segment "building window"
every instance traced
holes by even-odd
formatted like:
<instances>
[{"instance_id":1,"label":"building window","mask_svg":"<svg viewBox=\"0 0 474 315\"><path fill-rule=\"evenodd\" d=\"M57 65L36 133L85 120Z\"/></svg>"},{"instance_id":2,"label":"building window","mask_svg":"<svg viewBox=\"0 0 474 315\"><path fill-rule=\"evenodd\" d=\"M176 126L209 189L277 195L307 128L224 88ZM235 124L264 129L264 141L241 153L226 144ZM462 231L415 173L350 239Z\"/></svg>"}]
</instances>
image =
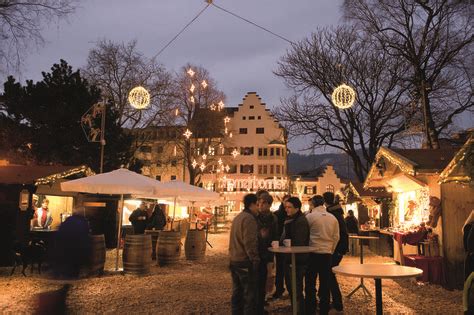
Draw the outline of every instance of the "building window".
<instances>
[{"instance_id":1,"label":"building window","mask_svg":"<svg viewBox=\"0 0 474 315\"><path fill-rule=\"evenodd\" d=\"M334 193L334 186L330 184L329 184L327 185L326 186L326 192L330 192Z\"/></svg>"},{"instance_id":2,"label":"building window","mask_svg":"<svg viewBox=\"0 0 474 315\"><path fill-rule=\"evenodd\" d=\"M249 116L249 120L255 120L255 116Z\"/></svg>"},{"instance_id":3,"label":"building window","mask_svg":"<svg viewBox=\"0 0 474 315\"><path fill-rule=\"evenodd\" d=\"M285 174L285 167L283 166L281 166L281 170L283 175Z\"/></svg>"},{"instance_id":4,"label":"building window","mask_svg":"<svg viewBox=\"0 0 474 315\"><path fill-rule=\"evenodd\" d=\"M253 147L241 147L240 150L240 154L243 155L253 155L254 152Z\"/></svg>"},{"instance_id":5,"label":"building window","mask_svg":"<svg viewBox=\"0 0 474 315\"><path fill-rule=\"evenodd\" d=\"M264 128L256 128L256 134L264 134Z\"/></svg>"},{"instance_id":6,"label":"building window","mask_svg":"<svg viewBox=\"0 0 474 315\"><path fill-rule=\"evenodd\" d=\"M240 128L239 131L240 134L247 134L247 128Z\"/></svg>"},{"instance_id":7,"label":"building window","mask_svg":"<svg viewBox=\"0 0 474 315\"><path fill-rule=\"evenodd\" d=\"M162 165L161 161L156 161L156 167L162 167Z\"/></svg>"},{"instance_id":8,"label":"building window","mask_svg":"<svg viewBox=\"0 0 474 315\"><path fill-rule=\"evenodd\" d=\"M269 149L265 148L263 150L263 156L267 156L268 154L268 150Z\"/></svg>"},{"instance_id":9,"label":"building window","mask_svg":"<svg viewBox=\"0 0 474 315\"><path fill-rule=\"evenodd\" d=\"M276 174L280 174L280 165L276 165Z\"/></svg>"},{"instance_id":10,"label":"building window","mask_svg":"<svg viewBox=\"0 0 474 315\"><path fill-rule=\"evenodd\" d=\"M246 116L244 116L243 115L242 120L246 120Z\"/></svg>"},{"instance_id":11,"label":"building window","mask_svg":"<svg viewBox=\"0 0 474 315\"><path fill-rule=\"evenodd\" d=\"M233 174L237 173L237 165L233 164L234 165L229 165L229 171L226 173Z\"/></svg>"},{"instance_id":12,"label":"building window","mask_svg":"<svg viewBox=\"0 0 474 315\"><path fill-rule=\"evenodd\" d=\"M258 165L258 174L264 174L262 173L263 171L263 166L262 165Z\"/></svg>"},{"instance_id":13,"label":"building window","mask_svg":"<svg viewBox=\"0 0 474 315\"><path fill-rule=\"evenodd\" d=\"M172 160L171 162L171 166L176 167L177 165L177 161L176 160Z\"/></svg>"},{"instance_id":14,"label":"building window","mask_svg":"<svg viewBox=\"0 0 474 315\"><path fill-rule=\"evenodd\" d=\"M171 175L171 180L176 180L176 175Z\"/></svg>"},{"instance_id":15,"label":"building window","mask_svg":"<svg viewBox=\"0 0 474 315\"><path fill-rule=\"evenodd\" d=\"M258 151L258 156L262 156L263 154L263 148L259 148Z\"/></svg>"},{"instance_id":16,"label":"building window","mask_svg":"<svg viewBox=\"0 0 474 315\"><path fill-rule=\"evenodd\" d=\"M240 165L240 173L247 174L253 173L253 165Z\"/></svg>"},{"instance_id":17,"label":"building window","mask_svg":"<svg viewBox=\"0 0 474 315\"><path fill-rule=\"evenodd\" d=\"M156 180L161 181L161 175L156 175L155 178Z\"/></svg>"},{"instance_id":18,"label":"building window","mask_svg":"<svg viewBox=\"0 0 474 315\"><path fill-rule=\"evenodd\" d=\"M311 195L315 194L313 190L313 187L311 186L306 186L305 189L305 193Z\"/></svg>"},{"instance_id":19,"label":"building window","mask_svg":"<svg viewBox=\"0 0 474 315\"><path fill-rule=\"evenodd\" d=\"M276 148L276 155L279 156L280 156L280 153L281 149L280 148Z\"/></svg>"},{"instance_id":20,"label":"building window","mask_svg":"<svg viewBox=\"0 0 474 315\"><path fill-rule=\"evenodd\" d=\"M264 165L263 168L263 174L267 174L267 165Z\"/></svg>"},{"instance_id":21,"label":"building window","mask_svg":"<svg viewBox=\"0 0 474 315\"><path fill-rule=\"evenodd\" d=\"M274 165L270 165L270 173L268 174L274 174Z\"/></svg>"},{"instance_id":22,"label":"building window","mask_svg":"<svg viewBox=\"0 0 474 315\"><path fill-rule=\"evenodd\" d=\"M261 116L258 116L257 119L260 120L261 120Z\"/></svg>"},{"instance_id":23,"label":"building window","mask_svg":"<svg viewBox=\"0 0 474 315\"><path fill-rule=\"evenodd\" d=\"M254 109L254 105L250 105L250 109Z\"/></svg>"},{"instance_id":24,"label":"building window","mask_svg":"<svg viewBox=\"0 0 474 315\"><path fill-rule=\"evenodd\" d=\"M141 146L140 149L141 152L147 153L151 153L152 149L151 146Z\"/></svg>"}]
</instances>

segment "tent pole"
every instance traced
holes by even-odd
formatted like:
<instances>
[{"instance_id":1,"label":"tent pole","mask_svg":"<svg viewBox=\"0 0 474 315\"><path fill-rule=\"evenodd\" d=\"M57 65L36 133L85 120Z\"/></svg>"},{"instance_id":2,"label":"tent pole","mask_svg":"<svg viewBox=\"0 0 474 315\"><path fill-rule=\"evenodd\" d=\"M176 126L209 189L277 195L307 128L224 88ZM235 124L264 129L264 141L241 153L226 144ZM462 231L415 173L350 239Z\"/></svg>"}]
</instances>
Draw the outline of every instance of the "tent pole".
<instances>
[{"instance_id":1,"label":"tent pole","mask_svg":"<svg viewBox=\"0 0 474 315\"><path fill-rule=\"evenodd\" d=\"M171 226L170 230L173 230L173 225L175 217L176 207L176 195L174 198L174 204L173 213L173 217L171 222Z\"/></svg>"},{"instance_id":2,"label":"tent pole","mask_svg":"<svg viewBox=\"0 0 474 315\"><path fill-rule=\"evenodd\" d=\"M121 196L119 207L119 214L118 229L117 240L116 259L116 264L115 269L117 272L118 268L119 258L119 254L121 235L122 222L123 212L123 208L124 204L123 199L123 193Z\"/></svg>"}]
</instances>

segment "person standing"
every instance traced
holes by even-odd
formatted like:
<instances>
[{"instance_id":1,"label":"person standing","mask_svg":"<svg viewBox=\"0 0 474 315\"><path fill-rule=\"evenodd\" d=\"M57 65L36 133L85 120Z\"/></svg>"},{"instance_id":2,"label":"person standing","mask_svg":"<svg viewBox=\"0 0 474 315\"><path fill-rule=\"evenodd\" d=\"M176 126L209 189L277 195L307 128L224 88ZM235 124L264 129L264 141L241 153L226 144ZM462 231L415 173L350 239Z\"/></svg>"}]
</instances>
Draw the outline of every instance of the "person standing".
<instances>
[{"instance_id":1,"label":"person standing","mask_svg":"<svg viewBox=\"0 0 474 315\"><path fill-rule=\"evenodd\" d=\"M160 205L159 204L155 204L153 211L150 218L149 218L147 227L148 229L159 230L163 230L166 225L166 217Z\"/></svg>"},{"instance_id":2,"label":"person standing","mask_svg":"<svg viewBox=\"0 0 474 315\"><path fill-rule=\"evenodd\" d=\"M229 248L230 268L232 279L232 296L231 300L232 310L232 314L257 314L256 305L257 280L256 275L259 266L260 260L258 249L257 224L256 216L258 215L257 196L254 194L247 194L244 198L244 210L236 216L232 222L229 243Z\"/></svg>"},{"instance_id":3,"label":"person standing","mask_svg":"<svg viewBox=\"0 0 474 315\"><path fill-rule=\"evenodd\" d=\"M291 246L308 246L309 242L309 228L307 219L301 210L301 201L296 197L290 197L285 203L286 212L288 217L284 224L284 229L280 241L282 242L287 239L291 239ZM289 287L290 295L296 294L297 308L298 315L304 313L303 279L305 273L309 255L307 254L296 254L296 288L291 288L291 262L290 255L285 256L285 278L287 286ZM291 299L291 300L293 304L293 299Z\"/></svg>"},{"instance_id":4,"label":"person standing","mask_svg":"<svg viewBox=\"0 0 474 315\"><path fill-rule=\"evenodd\" d=\"M359 231L359 224L357 219L354 214L353 210L348 210L348 214L344 220L345 221L348 233L358 235Z\"/></svg>"},{"instance_id":5,"label":"person standing","mask_svg":"<svg viewBox=\"0 0 474 315\"><path fill-rule=\"evenodd\" d=\"M285 271L285 258L284 254L280 254L276 253L275 256L276 267L275 284L275 291L271 298L276 299L281 298L285 290L284 284L285 280L284 275ZM287 218L287 215L285 207L285 203L291 196L286 194L283 198L278 210L274 212L274 213L277 218L278 229L277 230L277 238L280 239L283 233L284 223Z\"/></svg>"},{"instance_id":6,"label":"person standing","mask_svg":"<svg viewBox=\"0 0 474 315\"><path fill-rule=\"evenodd\" d=\"M258 232L258 245L260 260L260 264L258 270L258 281L257 304L257 314L265 314L266 312L264 309L265 303L267 276L272 272L273 266L274 254L267 249L271 246L272 241L278 241L278 219L270 210L273 200L272 196L266 191L257 191L259 213L257 218Z\"/></svg>"},{"instance_id":7,"label":"person standing","mask_svg":"<svg viewBox=\"0 0 474 315\"><path fill-rule=\"evenodd\" d=\"M337 280L336 275L332 271L332 267L338 266L342 260L343 256L347 253L348 249L348 245L349 241L347 229L343 216L343 210L339 204L334 202L335 198L334 193L330 192L325 192L323 195L324 200L327 211L333 215L334 215L338 222L339 228L339 240L332 256L331 268L330 277L330 290L332 301L332 305L337 311L342 312L343 310L343 305L341 292Z\"/></svg>"},{"instance_id":8,"label":"person standing","mask_svg":"<svg viewBox=\"0 0 474 315\"><path fill-rule=\"evenodd\" d=\"M146 204L145 202L141 202L140 206L135 210L132 213L129 218L129 220L132 224L134 230L134 234L144 234L145 228L146 230L148 216L146 208Z\"/></svg>"},{"instance_id":9,"label":"person standing","mask_svg":"<svg viewBox=\"0 0 474 315\"><path fill-rule=\"evenodd\" d=\"M42 202L42 206L36 210L36 212L33 219L33 226L36 227L40 227L44 229L48 229L51 225L53 221L53 219L49 210L49 200L45 198Z\"/></svg>"},{"instance_id":10,"label":"person standing","mask_svg":"<svg viewBox=\"0 0 474 315\"><path fill-rule=\"evenodd\" d=\"M324 198L318 194L311 199L312 211L305 216L308 221L310 232L309 246L316 248L315 253L310 253L308 268L305 278L305 299L306 315L312 315L316 313L316 280L319 275L319 280L320 314L328 314L329 310L331 262L334 251L339 240L339 224L337 220L334 216L327 212L324 206Z\"/></svg>"}]
</instances>

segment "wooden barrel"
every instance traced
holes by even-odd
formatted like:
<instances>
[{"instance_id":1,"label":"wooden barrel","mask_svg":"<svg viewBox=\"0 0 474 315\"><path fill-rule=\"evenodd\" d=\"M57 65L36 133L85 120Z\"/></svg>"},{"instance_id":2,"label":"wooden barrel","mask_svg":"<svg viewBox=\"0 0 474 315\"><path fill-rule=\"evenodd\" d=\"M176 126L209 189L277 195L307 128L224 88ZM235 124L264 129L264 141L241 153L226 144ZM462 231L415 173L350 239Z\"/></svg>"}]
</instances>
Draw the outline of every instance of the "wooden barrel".
<instances>
[{"instance_id":1,"label":"wooden barrel","mask_svg":"<svg viewBox=\"0 0 474 315\"><path fill-rule=\"evenodd\" d=\"M151 236L142 234L143 235L126 235L124 247L123 252L123 260L124 272L130 273L141 274L145 274L149 272L152 259L151 258L152 249L151 248Z\"/></svg>"},{"instance_id":2,"label":"wooden barrel","mask_svg":"<svg viewBox=\"0 0 474 315\"><path fill-rule=\"evenodd\" d=\"M157 254L158 262L161 266L169 264L176 263L179 259L181 252L180 231L162 231L159 236L157 244L157 248L156 250Z\"/></svg>"},{"instance_id":3,"label":"wooden barrel","mask_svg":"<svg viewBox=\"0 0 474 315\"><path fill-rule=\"evenodd\" d=\"M206 245L206 234L204 230L188 230L185 243L185 255L187 260L199 260L203 259L205 255Z\"/></svg>"},{"instance_id":4,"label":"wooden barrel","mask_svg":"<svg viewBox=\"0 0 474 315\"><path fill-rule=\"evenodd\" d=\"M156 254L157 242L159 235L159 233L162 231L160 230L145 230L145 234L147 234L151 235L152 243L152 256L151 254L152 260L156 260Z\"/></svg>"},{"instance_id":5,"label":"wooden barrel","mask_svg":"<svg viewBox=\"0 0 474 315\"><path fill-rule=\"evenodd\" d=\"M104 265L106 256L105 245L105 238L103 233L99 235L91 235L91 245L90 270L90 275L102 275L104 271Z\"/></svg>"}]
</instances>

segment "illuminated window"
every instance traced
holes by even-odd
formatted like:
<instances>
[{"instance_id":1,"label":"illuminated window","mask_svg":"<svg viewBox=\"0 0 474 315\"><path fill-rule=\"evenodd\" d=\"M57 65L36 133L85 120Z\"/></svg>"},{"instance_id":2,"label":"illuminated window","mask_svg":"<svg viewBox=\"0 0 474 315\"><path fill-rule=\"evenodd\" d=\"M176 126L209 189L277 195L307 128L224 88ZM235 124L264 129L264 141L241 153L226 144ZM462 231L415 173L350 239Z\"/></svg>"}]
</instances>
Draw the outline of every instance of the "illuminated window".
<instances>
[{"instance_id":1,"label":"illuminated window","mask_svg":"<svg viewBox=\"0 0 474 315\"><path fill-rule=\"evenodd\" d=\"M326 186L326 192L330 192L334 193L334 186L330 184L329 184L327 185Z\"/></svg>"}]
</instances>

